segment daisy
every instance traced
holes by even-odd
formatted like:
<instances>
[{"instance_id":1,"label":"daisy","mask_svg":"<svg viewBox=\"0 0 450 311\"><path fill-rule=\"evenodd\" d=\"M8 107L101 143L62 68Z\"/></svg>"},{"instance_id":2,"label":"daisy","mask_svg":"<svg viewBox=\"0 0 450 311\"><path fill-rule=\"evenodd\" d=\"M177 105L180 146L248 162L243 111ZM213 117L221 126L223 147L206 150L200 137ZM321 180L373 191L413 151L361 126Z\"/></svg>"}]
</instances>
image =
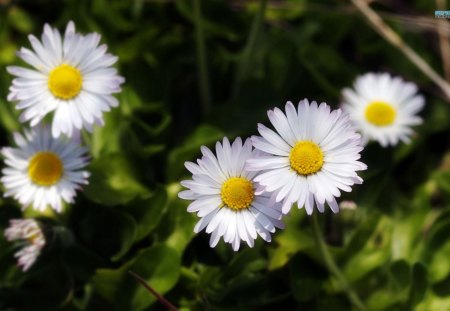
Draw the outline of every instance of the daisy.
<instances>
[{"instance_id":1,"label":"daisy","mask_svg":"<svg viewBox=\"0 0 450 311\"><path fill-rule=\"evenodd\" d=\"M349 114L351 119L358 128L362 135L364 144L371 140L377 140L383 148L389 145L395 146L399 141L409 142L412 131L411 127L420 124L422 120L417 114L423 107L425 102L423 96L417 94L417 87L414 83L406 82L399 77L393 77L386 73L374 74L376 73L368 73L357 78L354 84L354 89L346 88L342 91L343 97L343 109Z\"/></svg>"},{"instance_id":2,"label":"daisy","mask_svg":"<svg viewBox=\"0 0 450 311\"><path fill-rule=\"evenodd\" d=\"M179 193L180 198L193 201L188 208L188 212L196 212L200 219L193 231L197 233L206 228L206 233L211 233L210 246L215 247L222 236L225 243L231 244L234 251L239 249L241 240L246 242L250 247L254 247L254 241L259 234L266 242L271 242L271 233L275 232L276 228L283 228L281 208L280 204L271 203L268 196L263 194L259 195L255 193L256 185L254 180L258 173L245 170L245 163L248 158L257 156L257 152L253 150L250 138L243 143L239 137L231 145L227 138L224 138L222 143L216 142L216 157L211 150L204 146L200 147L203 157L197 160L197 164L190 162L185 163L186 168L193 174L192 179L180 182L183 186L189 189Z\"/></svg>"},{"instance_id":3,"label":"daisy","mask_svg":"<svg viewBox=\"0 0 450 311\"><path fill-rule=\"evenodd\" d=\"M24 242L24 247L14 255L18 260L18 265L21 266L24 272L28 270L34 263L45 245L46 241L41 229L36 221L32 219L11 219L9 227L5 231L5 236L8 241L19 241Z\"/></svg>"},{"instance_id":4,"label":"daisy","mask_svg":"<svg viewBox=\"0 0 450 311\"><path fill-rule=\"evenodd\" d=\"M358 161L362 148L359 135L352 129L352 125L347 116L339 109L330 112L330 107L324 103L319 106L313 101L310 105L306 99L299 103L298 112L292 103L288 102L285 107L285 113L277 108L268 111L268 116L276 132L258 123L258 130L262 137L253 136L252 141L255 148L267 154L247 161L247 169L251 171L262 171L254 180L260 184L258 192L266 191L271 193L271 201L282 202L282 211L285 215L290 211L292 204L297 203L299 208L305 207L307 213L312 214L315 203L319 212L323 212L326 201L334 213L339 211L338 205L335 198L340 196L340 190L351 192L351 185L362 183L362 179L355 172L366 169L366 165Z\"/></svg>"},{"instance_id":5,"label":"daisy","mask_svg":"<svg viewBox=\"0 0 450 311\"><path fill-rule=\"evenodd\" d=\"M33 69L11 66L7 68L8 72L17 77L13 80L8 97L9 101L17 101L17 109L24 110L20 117L22 122L30 122L31 127L37 125L47 114L54 112L52 127L52 135L57 138L61 133L71 137L73 130L85 128L91 132L93 124L103 124L102 113L118 105L118 100L111 95L120 91L124 78L118 75L116 69L111 67L119 58L108 53L106 45L99 45L101 36L95 32L84 36L75 32L75 24L69 21L63 38L58 30L45 24L41 42L33 35L28 36L33 50L22 48L17 54L20 58L33 67Z\"/></svg>"},{"instance_id":6,"label":"daisy","mask_svg":"<svg viewBox=\"0 0 450 311\"><path fill-rule=\"evenodd\" d=\"M80 170L88 164L85 154L87 150L74 141L63 137L53 138L48 127L37 126L23 135L15 133L14 138L18 148L6 147L0 151L5 158L6 167L2 171L4 176L0 179L6 188L5 197L12 196L20 202L24 208L32 204L35 209L42 211L49 206L59 213L62 209L62 201L72 203L76 195L75 191L83 184L87 184L88 172Z\"/></svg>"}]
</instances>

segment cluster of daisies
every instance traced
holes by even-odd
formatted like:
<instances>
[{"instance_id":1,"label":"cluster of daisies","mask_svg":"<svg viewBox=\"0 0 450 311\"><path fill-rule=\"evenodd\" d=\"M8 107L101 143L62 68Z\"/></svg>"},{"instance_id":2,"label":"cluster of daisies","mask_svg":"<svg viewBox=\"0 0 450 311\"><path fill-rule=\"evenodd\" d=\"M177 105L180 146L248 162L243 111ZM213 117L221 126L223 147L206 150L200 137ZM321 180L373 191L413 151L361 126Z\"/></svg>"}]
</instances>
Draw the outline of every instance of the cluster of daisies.
<instances>
[{"instance_id":1,"label":"cluster of daisies","mask_svg":"<svg viewBox=\"0 0 450 311\"><path fill-rule=\"evenodd\" d=\"M197 233L204 229L210 235L210 246L214 248L222 237L225 243L231 244L234 251L238 251L243 240L252 248L258 235L269 243L273 232L284 227L282 219L296 203L299 209L304 208L309 216L316 210L323 213L326 205L336 214L340 209L336 198L341 196L341 191L350 192L354 184L361 184L363 179L356 173L368 167L359 160L364 146L369 140L376 140L381 146L396 145L399 141L408 142L413 132L411 126L421 123L421 118L416 115L424 105L424 98L418 94L416 85L385 73L381 74L370 73L357 78L353 89L344 89L341 109L333 110L325 103L318 104L314 101L302 100L297 107L289 101L283 110L277 108L268 111L268 117L273 129L258 123L259 136L253 136L243 142L239 137L231 143L227 138L215 144L215 153L206 147L201 147L202 157L195 163L186 161L185 166L192 174L192 179L180 182L187 189L179 193L180 198L192 201L188 207L188 212L196 213L200 219L193 230Z\"/></svg>"},{"instance_id":2,"label":"cluster of daisies","mask_svg":"<svg viewBox=\"0 0 450 311\"><path fill-rule=\"evenodd\" d=\"M31 67L10 66L6 69L14 77L7 100L16 103L16 108L23 111L20 116L20 122L29 122L30 128L25 130L23 134L14 133L15 147L4 147L1 152L5 160L5 166L1 180L5 189L4 197L14 197L25 208L32 206L37 210L44 211L49 207L58 212L62 212L64 203L73 203L78 189L88 183L89 173L85 169L88 164L87 149L80 144L80 131L84 129L91 132L94 125L103 125L103 113L118 105L118 101L112 94L120 92L124 78L118 75L117 70L111 66L117 61L117 57L107 53L107 45L99 45L101 37L97 32L84 35L76 32L74 22L69 22L63 36L58 30L45 25L41 40L32 35L28 36L32 49L22 48L16 54ZM19 264L24 271L30 268L37 258L45 244L45 238L37 220L31 219L12 219L5 233L7 240L16 242L21 248L16 254Z\"/></svg>"},{"instance_id":3,"label":"cluster of daisies","mask_svg":"<svg viewBox=\"0 0 450 311\"><path fill-rule=\"evenodd\" d=\"M232 142L225 138L215 144L215 153L205 146L201 148L202 157L195 162L186 162L185 166L192 174L192 179L180 183L188 189L179 193L180 198L193 201L188 208L188 212L195 212L200 218L194 229L195 233L204 230L211 234L210 246L215 247L221 238L237 252L243 240L252 248L258 236L269 243L275 230L285 228L282 219L296 205L311 215L315 209L323 213L327 205L335 214L340 210L336 198L340 198L341 191L350 192L353 185L363 183L358 172L367 168L359 159L364 144L371 140L379 142L383 147L396 145L399 141L408 142L413 132L411 127L422 122L417 115L424 105L424 98L417 94L417 86L386 74L369 74L357 78L353 89L344 89L342 109L333 110L326 104L303 100L296 106L289 101L282 110L278 108L268 111L268 116L273 129L258 123L258 135L244 140L237 138ZM30 129L14 134L15 147L4 147L1 152L5 160L2 181L6 197L13 197L25 208L31 206L40 211L50 208L60 213L66 204L73 203L78 189L88 183L89 173L85 170L88 164L87 149L81 145L80 130L92 131L94 125L103 125L103 113L118 105L118 101L112 94L120 92L124 80L113 66L118 58L108 53L106 45L99 45L101 37L96 32L85 35L76 32L74 22L69 22L63 36L58 30L45 25L41 40L31 35L29 39L32 49L23 48L16 54L31 67L8 66L7 71L14 76L8 98L21 111L20 121L29 123ZM20 266L25 271L33 265L45 245L45 237L36 219L12 219L5 233L7 239L22 247L16 254Z\"/></svg>"}]
</instances>

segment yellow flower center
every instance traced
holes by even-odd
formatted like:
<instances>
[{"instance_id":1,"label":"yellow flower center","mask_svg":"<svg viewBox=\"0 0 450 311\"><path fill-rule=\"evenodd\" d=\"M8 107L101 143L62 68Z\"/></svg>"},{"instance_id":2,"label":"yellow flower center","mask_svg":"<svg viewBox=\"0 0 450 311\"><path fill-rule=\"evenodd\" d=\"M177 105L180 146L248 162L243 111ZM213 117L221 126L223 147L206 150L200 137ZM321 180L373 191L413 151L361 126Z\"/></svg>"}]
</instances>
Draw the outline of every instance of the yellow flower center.
<instances>
[{"instance_id":1,"label":"yellow flower center","mask_svg":"<svg viewBox=\"0 0 450 311\"><path fill-rule=\"evenodd\" d=\"M38 232L34 233L33 234L33 235L29 237L28 238L28 242L31 244L37 244L38 240L41 239L41 234Z\"/></svg>"},{"instance_id":2,"label":"yellow flower center","mask_svg":"<svg viewBox=\"0 0 450 311\"><path fill-rule=\"evenodd\" d=\"M290 164L291 168L295 170L298 174L303 175L308 175L313 174L317 172L322 168L323 164L323 154L321 150L318 145L310 141L298 141L294 147L291 151L289 156Z\"/></svg>"},{"instance_id":3,"label":"yellow flower center","mask_svg":"<svg viewBox=\"0 0 450 311\"><path fill-rule=\"evenodd\" d=\"M228 207L232 209L237 210L248 208L253 201L254 197L254 192L252 182L244 178L240 177L233 177L224 182L221 189L221 194L222 202Z\"/></svg>"},{"instance_id":4,"label":"yellow flower center","mask_svg":"<svg viewBox=\"0 0 450 311\"><path fill-rule=\"evenodd\" d=\"M59 98L67 100L77 96L81 90L82 84L82 76L80 71L76 68L66 64L63 64L51 70L48 81L48 85L49 89L53 95Z\"/></svg>"},{"instance_id":5,"label":"yellow flower center","mask_svg":"<svg viewBox=\"0 0 450 311\"><path fill-rule=\"evenodd\" d=\"M50 186L56 184L60 179L63 173L63 164L60 158L55 154L51 152L39 152L35 155L34 155L30 161L28 168L28 174L31 180L36 184L40 186Z\"/></svg>"},{"instance_id":6,"label":"yellow flower center","mask_svg":"<svg viewBox=\"0 0 450 311\"><path fill-rule=\"evenodd\" d=\"M396 115L396 111L393 106L385 102L381 101L375 101L370 103L367 107L365 111L365 116L367 121L377 126L386 126L391 124L394 122Z\"/></svg>"}]
</instances>

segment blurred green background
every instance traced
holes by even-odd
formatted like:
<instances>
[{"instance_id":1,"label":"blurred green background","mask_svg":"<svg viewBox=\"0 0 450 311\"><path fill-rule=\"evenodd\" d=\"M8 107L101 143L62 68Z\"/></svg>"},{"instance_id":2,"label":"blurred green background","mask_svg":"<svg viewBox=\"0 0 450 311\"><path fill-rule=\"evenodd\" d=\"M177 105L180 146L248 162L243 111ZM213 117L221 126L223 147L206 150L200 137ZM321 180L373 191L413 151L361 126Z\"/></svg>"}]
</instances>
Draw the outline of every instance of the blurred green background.
<instances>
[{"instance_id":1,"label":"blurred green background","mask_svg":"<svg viewBox=\"0 0 450 311\"><path fill-rule=\"evenodd\" d=\"M312 237L310 220L303 211L295 208L285 220L287 228L274 234L272 243L257 242L253 249L243 246L237 254L221 241L215 249L209 249L207 233L192 234L197 217L185 211L188 203L177 198L180 180L190 178L183 162L198 158L200 145L211 146L224 136L231 138L256 134L256 122L267 123L266 109L307 98L328 103L335 108L339 107L341 89L351 85L356 76L371 71L386 71L417 83L427 102L421 115L424 120L411 144L384 149L372 143L363 151L362 159L370 168L362 174L365 182L341 198L355 201L359 208L334 215L329 211L319 217L330 250L343 273L369 310L450 310L450 204L449 105L434 85L398 51L383 40L348 1L273 0L269 1L181 0L177 1L137 0L32 0L26 1L0 0L0 145L12 145L12 132L23 129L13 104L5 100L11 80L4 67L22 63L14 54L22 46L30 47L27 34L40 36L44 22L63 30L69 20L73 20L80 32L99 32L112 53L119 56L118 70L126 79L119 106L105 116L106 126L83 136L92 156L90 185L77 195L76 205L66 207L64 214L38 214L30 209L22 213L14 199L0 199L0 231L4 231L10 218L38 217L44 225L48 246L29 272L24 273L16 267L13 255L17 249L0 234L0 310L40 310L147 311L165 309L128 274L128 269L136 272L177 307L186 310L353 310L343 288L328 271ZM384 0L372 5L415 51L439 72L443 72L434 17L435 0L391 1Z\"/></svg>"}]
</instances>

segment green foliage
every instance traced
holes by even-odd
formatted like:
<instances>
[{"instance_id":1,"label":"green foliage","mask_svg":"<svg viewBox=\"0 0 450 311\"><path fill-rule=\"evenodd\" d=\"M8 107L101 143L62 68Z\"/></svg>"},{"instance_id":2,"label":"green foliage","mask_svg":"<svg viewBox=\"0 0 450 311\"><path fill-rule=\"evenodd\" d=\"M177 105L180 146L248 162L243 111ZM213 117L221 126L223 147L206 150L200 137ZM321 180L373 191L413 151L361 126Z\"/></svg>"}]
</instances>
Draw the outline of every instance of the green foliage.
<instances>
[{"instance_id":1,"label":"green foliage","mask_svg":"<svg viewBox=\"0 0 450 311\"><path fill-rule=\"evenodd\" d=\"M117 269L98 269L92 279L94 289L102 298L113 306L114 310L145 310L149 305L155 301L155 297L149 296L148 292L129 276L128 271L132 271L143 277L158 293L164 294L175 285L179 277L181 260L179 252L170 247L162 244L152 246L139 252L131 261L126 263Z\"/></svg>"},{"instance_id":2,"label":"green foliage","mask_svg":"<svg viewBox=\"0 0 450 311\"><path fill-rule=\"evenodd\" d=\"M179 181L189 177L183 162L197 160L202 144L211 147L223 137L246 137L256 134L256 123L267 123L266 110L305 98L329 103L334 108L338 108L341 89L350 85L357 75L370 71L387 71L418 84L428 103L421 115L425 122L417 128L412 143L384 149L372 142L362 153L362 160L370 168L362 174L364 182L342 197L357 202L358 209L320 215L329 249L347 280L369 310L404 310L433 311L450 310L450 155L449 151L450 107L439 95L437 88L397 50L386 43L345 1L301 0L268 1L263 23L249 44L253 21L259 10L259 1L201 1L203 18L200 23L204 30L212 107L210 111L203 111L196 47L195 16L192 1L133 1L118 0L0 1L0 126L2 147L12 144L12 132L24 129L18 120L19 113L6 98L11 79L5 66L21 64L14 54L22 46L28 47L27 34L40 35L44 22L63 29L69 20L73 20L81 32L99 32L109 51L119 57L117 68L127 81L118 97L121 105L105 115L105 126L81 135L90 152L90 184L78 193L75 204L66 207L62 215L22 211L13 199L0 199L0 232L6 228L10 219L25 215L39 217L46 226L47 247L28 273L24 273L15 266L14 253L17 249L0 234L0 311L104 311L149 311L162 309L158 301L129 275L130 270L144 278L154 289L182 310L350 310L354 308L337 278L328 271L312 237L310 220L303 210L294 209L285 219L286 229L276 232L270 245L258 239L254 248L243 247L237 254L221 241L215 249L209 249L207 234L193 234L197 216L186 212L188 202L178 199ZM401 20L394 17L387 20L417 52L440 72L439 48L429 43L433 33L410 27ZM376 8L387 13L419 15L432 18L434 1L418 0L378 4Z\"/></svg>"}]
</instances>

